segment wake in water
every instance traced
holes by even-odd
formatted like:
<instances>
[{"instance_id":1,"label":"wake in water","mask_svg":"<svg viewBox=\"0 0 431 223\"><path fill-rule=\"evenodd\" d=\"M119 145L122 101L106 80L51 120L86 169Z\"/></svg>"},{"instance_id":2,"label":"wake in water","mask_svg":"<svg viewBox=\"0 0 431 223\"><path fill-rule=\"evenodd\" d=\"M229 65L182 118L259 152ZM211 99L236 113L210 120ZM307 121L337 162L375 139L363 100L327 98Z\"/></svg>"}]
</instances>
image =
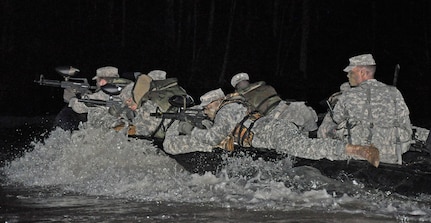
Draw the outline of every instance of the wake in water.
<instances>
[{"instance_id":1,"label":"wake in water","mask_svg":"<svg viewBox=\"0 0 431 223\"><path fill-rule=\"evenodd\" d=\"M51 191L53 187L60 191L85 195L146 202L189 203L222 208L235 208L264 211L306 211L330 213L356 213L372 216L385 216L403 221L414 220L431 221L430 197L426 195L418 197L407 197L383 191L366 190L361 183L354 181L335 180L324 176L315 168L305 166L292 168L292 160L287 158L283 160L272 162L246 157L225 157L227 164L218 174L207 173L203 175L193 174L186 171L172 159L147 140L132 139L121 133L85 126L72 133L57 128L42 142L32 142L33 149L1 169L5 179L5 185L21 185L28 188L41 187Z\"/></svg>"}]
</instances>

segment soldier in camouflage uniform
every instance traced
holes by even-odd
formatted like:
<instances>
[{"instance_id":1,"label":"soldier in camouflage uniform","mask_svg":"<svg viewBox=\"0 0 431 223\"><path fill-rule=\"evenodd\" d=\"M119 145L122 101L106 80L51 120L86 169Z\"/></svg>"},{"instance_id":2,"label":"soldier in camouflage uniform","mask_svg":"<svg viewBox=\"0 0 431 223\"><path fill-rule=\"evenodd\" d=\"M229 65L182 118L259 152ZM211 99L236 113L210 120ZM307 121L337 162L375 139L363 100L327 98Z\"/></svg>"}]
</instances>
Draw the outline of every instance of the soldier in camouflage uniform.
<instances>
[{"instance_id":1,"label":"soldier in camouflage uniform","mask_svg":"<svg viewBox=\"0 0 431 223\"><path fill-rule=\"evenodd\" d=\"M208 92L200 97L201 104L198 106L204 109L204 113L213 121L213 125L206 129L193 128L190 133L185 133L183 127L181 126L181 122L175 121L171 128L168 129L163 145L166 152L174 155L197 151L204 152L211 152L232 130L239 121L244 117L247 112L247 108L242 104L242 100L238 100L232 97L226 98L224 93L220 88Z\"/></svg>"},{"instance_id":2,"label":"soldier in camouflage uniform","mask_svg":"<svg viewBox=\"0 0 431 223\"><path fill-rule=\"evenodd\" d=\"M169 102L169 98L175 95L187 95L186 91L178 85L176 78L166 78L166 72L157 70L151 72L147 75L143 74L138 77L135 83L127 86L122 92L120 96L124 102L131 110L135 111L135 116L128 125L130 125L129 135L133 135L164 139L167 128L169 128L173 121L170 119L158 118L150 115L151 113L164 112L174 112L176 108L172 107Z\"/></svg>"},{"instance_id":3,"label":"soldier in camouflage uniform","mask_svg":"<svg viewBox=\"0 0 431 223\"><path fill-rule=\"evenodd\" d=\"M350 84L353 88L343 93L340 97L333 111L333 120L338 124L337 131L337 136L345 141L354 145L373 145L379 148L381 161L389 163L397 163L401 164L401 154L408 150L411 142L412 128L409 116L409 110L402 95L396 87L387 85L374 79L376 64L371 54L364 54L353 57L349 59L350 63L344 70L347 74Z\"/></svg>"},{"instance_id":4,"label":"soldier in camouflage uniform","mask_svg":"<svg viewBox=\"0 0 431 223\"><path fill-rule=\"evenodd\" d=\"M96 76L92 78L92 80L96 80L96 84L97 88L95 92L96 93L82 95L81 98L86 99L88 99L109 100L109 95L100 90L100 87L105 85L111 81L115 78L119 78L118 69L114 67L108 66L106 67L102 67L96 70ZM78 98L74 97L69 100L69 107L71 107L75 112L80 113L87 113L89 110L85 103L81 102L78 102Z\"/></svg>"},{"instance_id":5,"label":"soldier in camouflage uniform","mask_svg":"<svg viewBox=\"0 0 431 223\"><path fill-rule=\"evenodd\" d=\"M88 107L85 103L79 102L75 94L69 93L69 96L73 95L73 98L66 98L69 102L68 106L75 112L79 114L87 114L87 120L91 122L88 124L94 125L95 127L103 125L107 123L105 119L109 117L108 112L109 108L102 106ZM96 84L97 88L95 92L86 94L79 96L83 99L90 99L105 100L103 101L109 100L109 95L103 92L100 87L112 82L119 78L118 69L115 67L109 66L104 67L96 69L96 76L93 77L92 80L96 80ZM102 119L101 116L106 117Z\"/></svg>"},{"instance_id":6,"label":"soldier in camouflage uniform","mask_svg":"<svg viewBox=\"0 0 431 223\"><path fill-rule=\"evenodd\" d=\"M316 131L318 127L316 123L318 119L317 115L313 108L306 105L305 102L299 101L288 102L281 99L274 88L262 81L254 83L249 83L249 75L246 73L238 73L232 77L231 84L239 94L241 94L257 111L266 116L276 119L284 119L294 123L304 135L308 136L311 132Z\"/></svg>"},{"instance_id":7,"label":"soldier in camouflage uniform","mask_svg":"<svg viewBox=\"0 0 431 223\"><path fill-rule=\"evenodd\" d=\"M379 166L379 157L378 150L373 147L353 146L341 141L329 139L311 139L301 134L297 127L291 122L283 119L275 119L269 116L262 116L257 113L251 111L246 102L236 95L225 97L220 88L207 93L200 98L205 112L214 122L213 126L207 130L197 129L193 129L190 135L180 135L178 131L173 127L168 130L163 146L166 152L174 155L199 151L200 152L210 152L215 148L222 148L230 151L234 149L234 144L244 147L256 147L273 149L279 152L286 153L292 155L312 159L316 159L327 158L332 160L337 159L346 159L350 156L354 156L366 159L375 166Z\"/></svg>"}]
</instances>

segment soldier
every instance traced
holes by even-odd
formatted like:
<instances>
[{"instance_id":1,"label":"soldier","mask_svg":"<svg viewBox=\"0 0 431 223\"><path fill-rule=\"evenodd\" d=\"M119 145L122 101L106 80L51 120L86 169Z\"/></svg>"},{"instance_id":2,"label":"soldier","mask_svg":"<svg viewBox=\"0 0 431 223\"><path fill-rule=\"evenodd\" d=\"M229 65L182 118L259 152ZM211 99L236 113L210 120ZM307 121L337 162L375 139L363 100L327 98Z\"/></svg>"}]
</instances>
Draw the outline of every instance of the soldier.
<instances>
[{"instance_id":1,"label":"soldier","mask_svg":"<svg viewBox=\"0 0 431 223\"><path fill-rule=\"evenodd\" d=\"M225 99L225 94L220 88L208 92L200 97L201 104L198 106L203 109L203 111L214 123L211 127L204 129L192 128L185 131L186 127L182 123L177 121L168 130L163 145L164 149L166 152L174 155L197 151L204 152L211 152L232 130L235 126L243 117L247 110L240 100L236 101L233 99Z\"/></svg>"},{"instance_id":2,"label":"soldier","mask_svg":"<svg viewBox=\"0 0 431 223\"><path fill-rule=\"evenodd\" d=\"M350 84L353 88L344 92L340 97L333 111L333 119L337 125L337 136L345 141L354 145L373 145L380 149L380 157L382 162L402 164L402 160L401 155L408 150L411 142L412 130L409 114L409 110L402 95L396 87L387 85L376 80L374 76L376 69L376 64L372 54L364 54L349 58L350 63L344 70L347 74L348 79Z\"/></svg>"},{"instance_id":3,"label":"soldier","mask_svg":"<svg viewBox=\"0 0 431 223\"><path fill-rule=\"evenodd\" d=\"M318 118L316 112L302 101L288 102L281 99L274 88L262 81L254 83L249 83L249 75L246 73L238 73L232 77L231 84L239 94L243 95L246 100L253 106L255 110L259 111L262 115L269 116L275 119L285 119L294 123L300 130L303 134L308 136L318 129L317 122Z\"/></svg>"},{"instance_id":4,"label":"soldier","mask_svg":"<svg viewBox=\"0 0 431 223\"><path fill-rule=\"evenodd\" d=\"M87 120L92 119L91 124L102 125L97 117L107 112L109 108L105 107L93 107L89 108L85 103L78 102L78 98L89 99L109 100L109 95L101 91L100 87L112 82L120 77L119 76L117 67L108 66L106 67L102 67L96 70L96 75L91 79L96 81L96 85L97 89L94 93L90 92L83 95L77 95L71 90L73 89L65 88L63 98L68 103L68 107L64 109L57 115L56 120L56 125L66 130L77 130L79 122L87 122ZM92 114L88 114L91 109ZM95 116L93 117L87 117L89 116Z\"/></svg>"},{"instance_id":5,"label":"soldier","mask_svg":"<svg viewBox=\"0 0 431 223\"><path fill-rule=\"evenodd\" d=\"M168 130L165 140L163 144L165 151L173 155L199 151L200 152L212 152L214 148L221 148L232 151L235 144L244 147L253 147L273 149L280 152L295 156L312 159L317 159L326 158L331 160L338 159L346 159L350 156L354 156L367 159L373 165L377 167L379 164L379 154L376 148L369 146L356 146L348 144L338 140L326 139L311 139L303 135L293 123L282 119L275 119L269 116L262 116L258 112L252 111L247 107L247 103L242 102L235 97L225 97L221 89L216 89L205 94L200 98L205 114L214 121L213 126L206 130L193 128L190 135L179 135L174 126Z\"/></svg>"},{"instance_id":6,"label":"soldier","mask_svg":"<svg viewBox=\"0 0 431 223\"><path fill-rule=\"evenodd\" d=\"M179 95L186 96L187 94L185 90L180 86L179 86L176 78L166 78L166 72L158 70L148 72L148 75L142 74L139 76L134 84L130 84L123 89L120 97L123 101L131 110L135 111L135 116L131 122L129 133L129 135L133 135L146 137L163 139L166 131L173 122L171 119L158 118L150 115L152 113L173 111L177 108L172 107L169 102L169 98L175 95Z\"/></svg>"}]
</instances>

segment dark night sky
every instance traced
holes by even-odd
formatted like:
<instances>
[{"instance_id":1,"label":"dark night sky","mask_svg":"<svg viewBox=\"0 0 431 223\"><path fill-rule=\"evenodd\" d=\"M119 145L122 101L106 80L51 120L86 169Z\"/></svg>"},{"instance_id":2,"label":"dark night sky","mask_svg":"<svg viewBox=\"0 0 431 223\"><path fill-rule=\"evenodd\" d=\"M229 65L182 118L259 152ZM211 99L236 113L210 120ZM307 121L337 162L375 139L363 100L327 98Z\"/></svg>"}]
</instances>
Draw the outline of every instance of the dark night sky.
<instances>
[{"instance_id":1,"label":"dark night sky","mask_svg":"<svg viewBox=\"0 0 431 223\"><path fill-rule=\"evenodd\" d=\"M338 90L338 85L347 80L342 70L348 63L348 58L357 54L372 53L378 65L376 78L391 85L395 65L399 63L401 68L398 86L411 110L413 124L429 128L431 124L430 115L430 83L431 7L431 1L392 1L386 0L364 1L305 1L275 0L269 1L225 0L216 1L206 0L195 1L191 0L117 1L113 0L101 1L58 1L50 0L22 1L0 0L1 15L0 66L2 88L0 88L2 115L33 115L54 114L63 107L61 90L37 85L33 82L41 73L52 80L61 78L54 71L55 66L72 65L81 70L81 77L91 78L98 67L109 65L118 67L121 73L135 71L148 72L154 69L166 70L169 76L178 78L183 86L195 99L208 90L221 87L227 92L232 90L229 84L231 76L239 72L248 72L254 81L264 80L275 87L283 98L306 100L318 111L323 111L318 102ZM300 63L302 27L308 27L307 61L306 72L301 72ZM303 12L308 12L309 26L305 25Z\"/></svg>"}]
</instances>

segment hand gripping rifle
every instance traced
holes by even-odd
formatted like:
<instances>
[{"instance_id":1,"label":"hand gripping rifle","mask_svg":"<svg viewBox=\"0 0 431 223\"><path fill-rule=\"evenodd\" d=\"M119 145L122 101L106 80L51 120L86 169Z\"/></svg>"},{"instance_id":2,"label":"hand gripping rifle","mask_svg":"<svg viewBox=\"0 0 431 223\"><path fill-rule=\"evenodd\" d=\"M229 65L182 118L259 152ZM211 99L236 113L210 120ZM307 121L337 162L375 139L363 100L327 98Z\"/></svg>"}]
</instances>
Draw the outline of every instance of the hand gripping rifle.
<instances>
[{"instance_id":1,"label":"hand gripping rifle","mask_svg":"<svg viewBox=\"0 0 431 223\"><path fill-rule=\"evenodd\" d=\"M180 95L176 95L169 98L169 103L174 107L178 108L178 112L161 112L158 108L155 113L150 113L150 115L158 118L167 119L177 120L187 122L198 128L202 129L206 129L206 126L202 123L209 119L207 117L201 109L195 109L187 108L194 105L194 101L189 95L185 96Z\"/></svg>"},{"instance_id":2,"label":"hand gripping rifle","mask_svg":"<svg viewBox=\"0 0 431 223\"><path fill-rule=\"evenodd\" d=\"M75 74L79 72L79 69L75 68L71 66L64 66L62 67L56 67L55 70L61 75L62 75L65 80L63 81L45 79L43 75L40 75L39 80L35 80L34 82L39 84L39 85L55 87L67 88L71 88L77 94L83 95L84 94L92 90L94 90L97 88L95 86L91 86L88 82L86 78L77 78L73 77Z\"/></svg>"}]
</instances>

